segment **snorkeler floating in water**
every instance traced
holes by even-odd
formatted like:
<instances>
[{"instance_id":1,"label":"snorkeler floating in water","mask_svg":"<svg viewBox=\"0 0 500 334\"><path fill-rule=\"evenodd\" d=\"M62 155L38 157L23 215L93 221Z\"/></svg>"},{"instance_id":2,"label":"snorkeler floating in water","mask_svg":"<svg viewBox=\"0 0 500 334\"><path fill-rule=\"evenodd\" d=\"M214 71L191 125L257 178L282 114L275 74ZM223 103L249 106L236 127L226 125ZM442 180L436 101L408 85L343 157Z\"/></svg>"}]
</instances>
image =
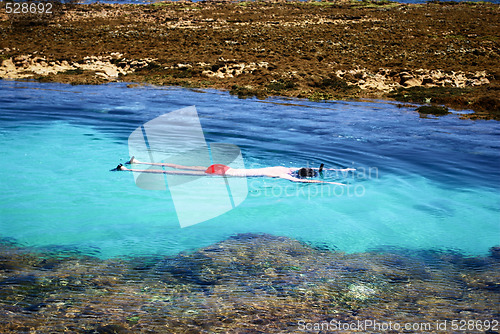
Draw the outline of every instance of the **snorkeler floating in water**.
<instances>
[{"instance_id":1,"label":"snorkeler floating in water","mask_svg":"<svg viewBox=\"0 0 500 334\"><path fill-rule=\"evenodd\" d=\"M153 163L141 162L133 157L125 164L138 164L169 167L178 170L145 170L128 168L120 164L111 171L128 171L146 173L159 173L173 175L187 175L198 176L215 175L235 177L264 177L281 178L295 182L312 183L325 183L345 186L345 184L334 182L306 179L320 175L323 170L344 171L355 171L351 168L341 169L324 169L324 163L318 169L314 168L289 168L280 166L250 169L244 169L232 168L228 166L220 164L214 164L208 167L196 166L186 166L168 163Z\"/></svg>"}]
</instances>

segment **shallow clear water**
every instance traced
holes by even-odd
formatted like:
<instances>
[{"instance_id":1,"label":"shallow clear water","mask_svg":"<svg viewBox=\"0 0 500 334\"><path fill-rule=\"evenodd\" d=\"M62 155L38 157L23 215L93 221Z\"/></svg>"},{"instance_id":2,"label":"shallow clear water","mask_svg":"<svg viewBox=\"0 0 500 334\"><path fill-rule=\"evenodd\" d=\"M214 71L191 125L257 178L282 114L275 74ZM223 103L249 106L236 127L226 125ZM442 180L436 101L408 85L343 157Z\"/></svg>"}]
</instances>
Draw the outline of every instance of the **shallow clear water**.
<instances>
[{"instance_id":1,"label":"shallow clear water","mask_svg":"<svg viewBox=\"0 0 500 334\"><path fill-rule=\"evenodd\" d=\"M68 248L103 257L155 254L173 254L209 245L238 233L261 232L292 237L316 246L348 252L359 252L388 246L421 250L456 250L469 255L484 255L491 246L500 244L500 170L500 127L498 121L462 121L455 115L438 118L420 118L416 112L383 101L315 103L297 100L271 99L263 101L254 99L242 100L218 91L196 92L188 89L147 87L130 89L124 84L86 86L0 81L0 131L2 158L0 209L0 237L11 238L24 245L46 248ZM128 158L127 138L134 129L157 116L190 105L196 105L207 141L236 144L241 148L247 167L319 165L357 167L357 174L328 176L350 184L344 191L332 186L295 184L284 180L248 178L249 195L242 205L227 213L204 223L181 229L168 191L147 191L136 187L132 174L125 172L112 173L108 170Z\"/></svg>"},{"instance_id":2,"label":"shallow clear water","mask_svg":"<svg viewBox=\"0 0 500 334\"><path fill-rule=\"evenodd\" d=\"M161 1L163 0L96 0L80 0L79 3L87 4L99 2L102 3L126 4L148 4ZM427 0L399 0L392 2L412 4L410 3L418 4L422 4L428 2ZM484 0L439 0L442 2L478 2ZM497 4L500 3L500 0L490 0L486 2L488 2ZM197 2L202 0L193 0L193 2Z\"/></svg>"}]
</instances>

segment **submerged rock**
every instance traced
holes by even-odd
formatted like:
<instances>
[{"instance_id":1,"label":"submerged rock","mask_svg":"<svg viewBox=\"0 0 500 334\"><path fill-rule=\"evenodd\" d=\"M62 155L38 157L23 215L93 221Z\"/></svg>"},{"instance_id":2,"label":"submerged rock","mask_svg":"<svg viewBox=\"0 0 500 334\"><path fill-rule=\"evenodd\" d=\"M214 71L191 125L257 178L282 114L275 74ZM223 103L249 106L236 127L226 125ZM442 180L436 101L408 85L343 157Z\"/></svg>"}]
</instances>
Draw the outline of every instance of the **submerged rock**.
<instances>
[{"instance_id":1,"label":"submerged rock","mask_svg":"<svg viewBox=\"0 0 500 334\"><path fill-rule=\"evenodd\" d=\"M216 284L218 278L210 273L206 268L211 266L211 259L203 254L195 254L192 256L181 256L173 258L168 258L162 261L155 269L156 273L163 275L167 274L178 281L186 284L188 283L203 286L208 286ZM164 279L168 280L165 276Z\"/></svg>"},{"instance_id":2,"label":"submerged rock","mask_svg":"<svg viewBox=\"0 0 500 334\"><path fill-rule=\"evenodd\" d=\"M464 264L465 257L454 253L416 252L398 249L351 254L332 251L324 247L315 248L287 237L248 233L237 235L189 254L101 260L75 254L50 262L47 254L28 253L24 249L0 247L0 257L19 262L19 268L0 271L0 333L41 332L118 333L253 332L272 333L297 332L298 319L325 322L325 314L346 322L355 319L383 319L387 322L414 323L452 319L490 320L497 316L500 264L493 256L469 260L479 265ZM496 249L492 249L492 254L498 254Z\"/></svg>"},{"instance_id":3,"label":"submerged rock","mask_svg":"<svg viewBox=\"0 0 500 334\"><path fill-rule=\"evenodd\" d=\"M108 325L103 325L96 328L92 333L103 334L127 334L132 333L130 330L121 325L115 324L112 324Z\"/></svg>"},{"instance_id":4,"label":"submerged rock","mask_svg":"<svg viewBox=\"0 0 500 334\"><path fill-rule=\"evenodd\" d=\"M424 115L429 115L429 114L437 116L441 116L450 114L447 107L441 106L422 106L416 109L416 110L419 114Z\"/></svg>"},{"instance_id":5,"label":"submerged rock","mask_svg":"<svg viewBox=\"0 0 500 334\"><path fill-rule=\"evenodd\" d=\"M12 286L16 287L25 286L31 286L36 284L38 280L36 276L32 274L28 274L26 275L21 275L8 277L8 278L1 281L0 282L0 286Z\"/></svg>"},{"instance_id":6,"label":"submerged rock","mask_svg":"<svg viewBox=\"0 0 500 334\"><path fill-rule=\"evenodd\" d=\"M354 284L349 286L349 289L345 296L362 301L364 301L371 298L376 294L376 290L361 284Z\"/></svg>"},{"instance_id":7,"label":"submerged rock","mask_svg":"<svg viewBox=\"0 0 500 334\"><path fill-rule=\"evenodd\" d=\"M499 259L500 261L500 246L494 246L496 247L491 247L490 249L490 253L492 258Z\"/></svg>"}]
</instances>

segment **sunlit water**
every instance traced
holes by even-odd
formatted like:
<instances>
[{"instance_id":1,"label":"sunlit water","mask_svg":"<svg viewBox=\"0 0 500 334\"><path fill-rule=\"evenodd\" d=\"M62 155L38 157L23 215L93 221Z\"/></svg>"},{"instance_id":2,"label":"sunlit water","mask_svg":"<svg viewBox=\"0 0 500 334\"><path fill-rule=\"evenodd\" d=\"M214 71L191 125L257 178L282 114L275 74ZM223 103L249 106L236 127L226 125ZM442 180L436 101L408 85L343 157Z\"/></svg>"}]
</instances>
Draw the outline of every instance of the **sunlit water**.
<instances>
[{"instance_id":1,"label":"sunlit water","mask_svg":"<svg viewBox=\"0 0 500 334\"><path fill-rule=\"evenodd\" d=\"M416 250L454 250L469 255L485 255L490 247L500 244L500 170L500 127L498 122L460 120L457 115L434 118L422 118L412 110L382 101L317 103L299 100L270 99L263 101L253 99L241 100L226 93L215 91L197 92L185 89L148 87L128 89L124 83L96 86L78 86L0 81L0 142L1 152L0 237L13 239L22 245L45 248L69 248L104 258L152 254L176 254L212 244L237 233L260 232L291 237L315 246L347 252L359 252L388 246ZM181 229L169 191L150 191L137 188L131 173L108 171L128 158L127 138L135 128L158 116L189 105L196 105L207 141L228 143L240 146L247 167L325 165L329 167L355 167L355 174L326 176L350 185L344 188L325 185L305 185L277 179L248 178L248 198L235 209L209 221Z\"/></svg>"}]
</instances>

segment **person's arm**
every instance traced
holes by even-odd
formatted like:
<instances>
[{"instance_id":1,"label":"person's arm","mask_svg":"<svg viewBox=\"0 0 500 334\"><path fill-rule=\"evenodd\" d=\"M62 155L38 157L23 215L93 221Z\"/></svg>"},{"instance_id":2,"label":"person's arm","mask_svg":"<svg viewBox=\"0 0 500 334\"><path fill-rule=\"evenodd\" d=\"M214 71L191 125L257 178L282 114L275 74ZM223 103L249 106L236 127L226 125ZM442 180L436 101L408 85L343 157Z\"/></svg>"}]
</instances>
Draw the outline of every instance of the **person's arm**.
<instances>
[{"instance_id":1,"label":"person's arm","mask_svg":"<svg viewBox=\"0 0 500 334\"><path fill-rule=\"evenodd\" d=\"M320 172L324 171L322 170L335 171L354 171L357 169L353 168L324 168L324 164L322 163L319 168L311 168Z\"/></svg>"},{"instance_id":2,"label":"person's arm","mask_svg":"<svg viewBox=\"0 0 500 334\"><path fill-rule=\"evenodd\" d=\"M208 168L207 167L199 166L186 166L168 163L155 163L143 162L139 161L133 157L125 164L140 164L147 165L162 166L169 167L177 169L190 170L200 171L204 171Z\"/></svg>"},{"instance_id":3,"label":"person's arm","mask_svg":"<svg viewBox=\"0 0 500 334\"><path fill-rule=\"evenodd\" d=\"M304 179L297 178L290 175L282 175L284 176L280 176L280 178L292 181L293 182L312 183L334 184L335 185L346 186L346 184L339 183L335 182L325 181L318 180Z\"/></svg>"},{"instance_id":4,"label":"person's arm","mask_svg":"<svg viewBox=\"0 0 500 334\"><path fill-rule=\"evenodd\" d=\"M321 170L326 171L356 171L356 169L354 168L334 169L336 168L324 168ZM310 169L319 170L319 168L318 168L312 168Z\"/></svg>"}]
</instances>

